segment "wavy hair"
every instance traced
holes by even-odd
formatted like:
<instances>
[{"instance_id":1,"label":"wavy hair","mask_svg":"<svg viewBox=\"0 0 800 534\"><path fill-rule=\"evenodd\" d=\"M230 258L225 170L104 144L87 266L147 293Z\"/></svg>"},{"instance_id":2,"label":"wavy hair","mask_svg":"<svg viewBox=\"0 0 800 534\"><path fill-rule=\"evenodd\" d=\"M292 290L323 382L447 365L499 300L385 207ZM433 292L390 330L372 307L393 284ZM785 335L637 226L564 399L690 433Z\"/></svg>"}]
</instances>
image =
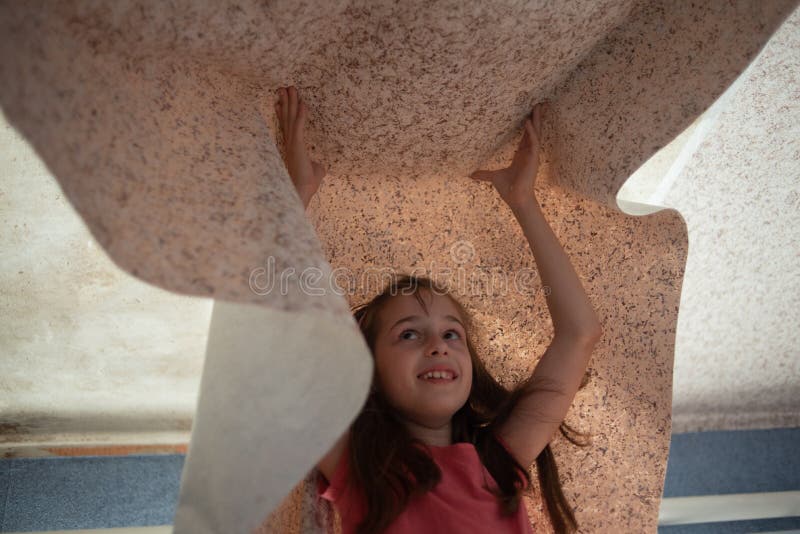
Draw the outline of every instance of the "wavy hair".
<instances>
[{"instance_id":1,"label":"wavy hair","mask_svg":"<svg viewBox=\"0 0 800 534\"><path fill-rule=\"evenodd\" d=\"M524 391L522 384L509 391L495 380L478 357L469 335L474 326L471 316L446 288L426 277L401 275L391 281L376 297L352 310L374 358L375 344L380 325L379 314L388 300L399 294L415 296L423 308L427 309L420 295L421 289L448 296L464 318L467 332L466 344L472 361L472 386L468 401L452 416L452 443L468 442L474 445L482 462L497 483L498 490L486 488L496 496L504 516L516 513L523 494L529 494L533 488L528 466L521 466L496 438L494 432L508 418ZM377 377L373 376L373 387L364 406L350 428L349 460L352 480L366 498L367 514L357 528L358 534L381 532L393 522L413 496L421 495L434 488L441 478L441 470L417 438L412 436L376 385ZM578 524L562 490L555 458L548 443L536 460L540 484L552 524L558 534L576 532ZM566 439L584 448L589 442L576 440L575 436L585 440L589 435L578 432L562 421L559 429ZM588 377L584 377L581 388L585 386ZM548 384L537 384L546 388Z\"/></svg>"}]
</instances>

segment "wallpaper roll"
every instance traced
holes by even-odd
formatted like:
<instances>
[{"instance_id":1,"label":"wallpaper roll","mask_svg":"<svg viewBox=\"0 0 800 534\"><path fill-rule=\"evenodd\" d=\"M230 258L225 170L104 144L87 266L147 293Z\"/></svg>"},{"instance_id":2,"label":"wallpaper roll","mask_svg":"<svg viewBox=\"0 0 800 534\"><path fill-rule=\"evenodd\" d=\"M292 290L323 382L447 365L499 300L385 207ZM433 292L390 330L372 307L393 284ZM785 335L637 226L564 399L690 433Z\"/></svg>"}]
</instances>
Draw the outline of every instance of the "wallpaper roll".
<instances>
[{"instance_id":1,"label":"wallpaper roll","mask_svg":"<svg viewBox=\"0 0 800 534\"><path fill-rule=\"evenodd\" d=\"M358 413L371 379L372 361L347 309L375 295L387 273L416 272L448 283L479 324L476 345L489 370L508 387L530 376L553 331L533 257L511 213L490 187L467 178L473 170L506 167L522 133L522 122L537 101L550 102L544 121L544 155L536 195L603 321L604 335L593 356L586 386L577 395L566 422L593 435L592 446L579 449L557 435L552 443L566 495L584 532L655 532L669 445L674 333L687 246L684 220L670 209L639 219L622 214L615 205L616 190L642 163L684 129L730 85L795 5L795 1L677 4L665 1L471 2L320 2L313 0L269 2L132 1L118 4L81 1L0 3L0 104L9 120L33 145L97 240L121 269L166 290L216 299L198 404L174 527L176 532L307 532L313 466ZM325 163L329 174L305 213L281 159L281 137L272 109L277 87L295 85L309 108L307 140L314 157ZM527 503L538 532L548 528L541 498Z\"/></svg>"},{"instance_id":2,"label":"wallpaper roll","mask_svg":"<svg viewBox=\"0 0 800 534\"><path fill-rule=\"evenodd\" d=\"M326 453L332 439L324 432L326 428L341 429L346 427L365 400L372 376L371 358L354 322L348 323L340 317L314 312L280 312L268 307L217 301L214 306L196 416L192 430L192 439L182 475L180 499L173 528L177 532L247 532L263 520L268 506L275 507L308 470L308 465Z\"/></svg>"}]
</instances>

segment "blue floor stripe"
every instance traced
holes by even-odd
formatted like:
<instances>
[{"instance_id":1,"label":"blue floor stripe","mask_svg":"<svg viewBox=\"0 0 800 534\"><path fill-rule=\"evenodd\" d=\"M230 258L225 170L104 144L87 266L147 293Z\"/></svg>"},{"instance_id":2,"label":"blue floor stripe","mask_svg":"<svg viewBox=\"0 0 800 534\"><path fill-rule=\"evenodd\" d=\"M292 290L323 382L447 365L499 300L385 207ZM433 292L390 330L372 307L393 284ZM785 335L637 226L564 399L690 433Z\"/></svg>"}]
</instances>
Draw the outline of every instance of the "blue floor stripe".
<instances>
[{"instance_id":1,"label":"blue floor stripe","mask_svg":"<svg viewBox=\"0 0 800 534\"><path fill-rule=\"evenodd\" d=\"M672 435L665 485L664 497L692 496L737 493L751 493L800 490L800 428L783 429L697 432Z\"/></svg>"},{"instance_id":2,"label":"blue floor stripe","mask_svg":"<svg viewBox=\"0 0 800 534\"><path fill-rule=\"evenodd\" d=\"M0 461L0 483L7 497L0 505L0 532L20 532L164 525L172 523L180 484L180 478L185 455L132 455L119 457L96 456L72 458L56 458L8 459Z\"/></svg>"},{"instance_id":3,"label":"blue floor stripe","mask_svg":"<svg viewBox=\"0 0 800 534\"><path fill-rule=\"evenodd\" d=\"M753 520L729 522L710 523L690 525L677 525L658 528L658 534L744 534L793 530L800 529L800 517L795 517L791 518L783 518L760 520Z\"/></svg>"},{"instance_id":4,"label":"blue floor stripe","mask_svg":"<svg viewBox=\"0 0 800 534\"><path fill-rule=\"evenodd\" d=\"M84 457L13 459L0 460L0 532L20 532L164 525L173 523L185 455L133 455L120 457ZM800 428L766 430L673 434L666 476L665 497L800 490ZM661 527L658 534L748 533L800 529L800 518L775 519Z\"/></svg>"}]
</instances>

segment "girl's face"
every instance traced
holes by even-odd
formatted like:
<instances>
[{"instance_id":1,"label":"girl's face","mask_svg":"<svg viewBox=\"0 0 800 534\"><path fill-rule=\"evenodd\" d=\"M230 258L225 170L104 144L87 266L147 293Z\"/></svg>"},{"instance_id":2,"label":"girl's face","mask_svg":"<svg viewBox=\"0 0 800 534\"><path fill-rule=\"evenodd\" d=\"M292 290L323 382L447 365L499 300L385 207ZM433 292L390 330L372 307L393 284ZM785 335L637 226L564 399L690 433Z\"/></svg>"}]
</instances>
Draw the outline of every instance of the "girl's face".
<instances>
[{"instance_id":1,"label":"girl's face","mask_svg":"<svg viewBox=\"0 0 800 534\"><path fill-rule=\"evenodd\" d=\"M413 295L399 295L391 298L379 312L379 328L375 342L374 354L378 385L391 405L409 421L426 429L441 429L449 424L452 417L468 400L472 384L472 363L466 343L466 331L458 309L448 296L436 294L426 289L420 289L420 294L427 307L427 313ZM419 375L432 368L446 369L453 379L428 380Z\"/></svg>"}]
</instances>

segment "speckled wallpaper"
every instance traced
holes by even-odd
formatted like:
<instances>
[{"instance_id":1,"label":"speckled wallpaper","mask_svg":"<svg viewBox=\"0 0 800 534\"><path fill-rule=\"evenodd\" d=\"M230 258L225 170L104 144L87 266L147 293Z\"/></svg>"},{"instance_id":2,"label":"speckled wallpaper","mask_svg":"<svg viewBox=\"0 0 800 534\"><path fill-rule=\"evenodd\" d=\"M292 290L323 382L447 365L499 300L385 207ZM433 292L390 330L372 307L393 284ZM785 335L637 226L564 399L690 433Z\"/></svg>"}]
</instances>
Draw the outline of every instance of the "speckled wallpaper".
<instances>
[{"instance_id":1,"label":"speckled wallpaper","mask_svg":"<svg viewBox=\"0 0 800 534\"><path fill-rule=\"evenodd\" d=\"M655 532L668 454L675 327L687 246L685 223L674 210L635 219L618 211L614 198L619 187L643 162L683 130L730 85L798 2L793 0L677 3L668 1L448 2L170 1L0 3L0 104L9 121L32 143L98 241L120 267L143 280L172 291L218 299L175 523L175 532L308 532L310 468L343 430L365 396L371 371L368 354L348 316L348 306L371 297L384 270L425 273L451 283L481 326L478 347L491 372L509 386L529 376L553 331L530 251L511 214L489 185L471 181L469 172L506 166L522 133L523 120L537 101L551 102L544 120L544 158L536 191L546 216L571 258L603 322L604 334L590 364L588 385L579 392L566 421L593 436L592 447L579 449L557 435L552 444L566 493L584 532ZM309 107L308 144L329 173L305 214L281 160L278 128L272 105L277 87L295 85ZM272 380L330 372L338 363L340 375L354 374L302 399L232 379L272 370ZM272 327L251 336L272 344L256 370L252 358L241 357L230 331L268 319ZM298 275L270 292L267 274L309 270L347 290L316 295ZM277 404L289 407L283 416L316 423L305 426L286 424L277 438L264 411ZM342 352L330 349L328 340L310 337L303 324L336 331ZM536 532L550 530L541 500L527 503ZM494 285L497 273L514 274L515 286ZM212 400L239 399L234 415ZM213 442L224 431L225 448Z\"/></svg>"}]
</instances>

